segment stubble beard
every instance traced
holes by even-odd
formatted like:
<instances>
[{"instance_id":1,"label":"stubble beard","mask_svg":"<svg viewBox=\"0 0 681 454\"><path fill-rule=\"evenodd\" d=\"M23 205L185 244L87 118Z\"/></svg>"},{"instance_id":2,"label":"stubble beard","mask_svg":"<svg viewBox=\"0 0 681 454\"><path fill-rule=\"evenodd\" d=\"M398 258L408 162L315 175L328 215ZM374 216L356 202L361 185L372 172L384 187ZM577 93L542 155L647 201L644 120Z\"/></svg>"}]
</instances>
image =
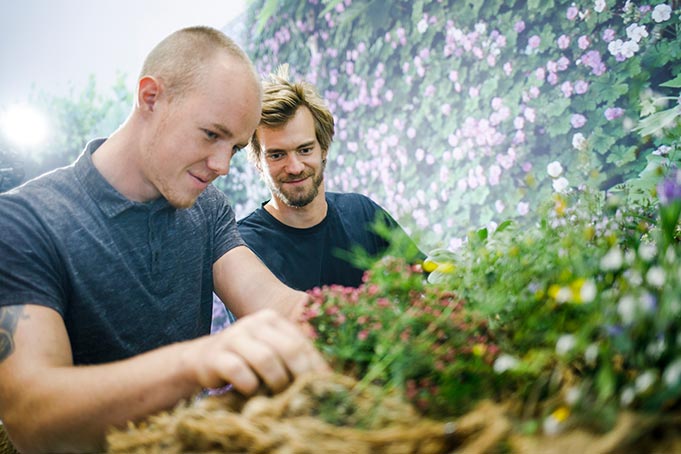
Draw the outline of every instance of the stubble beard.
<instances>
[{"instance_id":1,"label":"stubble beard","mask_svg":"<svg viewBox=\"0 0 681 454\"><path fill-rule=\"evenodd\" d=\"M306 190L305 189L283 190L284 181L277 184L270 180L269 183L270 189L274 196L288 206L299 208L303 207L311 203L316 198L319 193L319 189L323 181L323 171L318 174L313 174L312 179L312 187Z\"/></svg>"}]
</instances>

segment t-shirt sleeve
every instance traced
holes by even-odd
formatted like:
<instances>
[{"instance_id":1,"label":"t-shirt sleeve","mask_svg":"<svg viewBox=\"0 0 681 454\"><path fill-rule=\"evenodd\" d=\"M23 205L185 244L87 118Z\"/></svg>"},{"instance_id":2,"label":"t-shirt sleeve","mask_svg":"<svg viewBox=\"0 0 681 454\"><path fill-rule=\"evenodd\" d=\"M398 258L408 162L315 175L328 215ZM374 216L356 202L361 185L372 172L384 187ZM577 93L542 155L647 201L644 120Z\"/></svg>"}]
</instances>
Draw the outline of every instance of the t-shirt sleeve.
<instances>
[{"instance_id":1,"label":"t-shirt sleeve","mask_svg":"<svg viewBox=\"0 0 681 454\"><path fill-rule=\"evenodd\" d=\"M31 210L9 196L2 196L0 200L0 258L0 306L20 304L36 304L51 307L63 316L66 290L66 282L62 272L65 267L61 265L57 248L47 231Z\"/></svg>"},{"instance_id":2,"label":"t-shirt sleeve","mask_svg":"<svg viewBox=\"0 0 681 454\"><path fill-rule=\"evenodd\" d=\"M213 192L212 197L215 201L215 212L214 237L213 242L214 246L213 251L213 264L227 252L234 248L245 244L238 230L234 211L225 194L214 188L210 187Z\"/></svg>"}]
</instances>

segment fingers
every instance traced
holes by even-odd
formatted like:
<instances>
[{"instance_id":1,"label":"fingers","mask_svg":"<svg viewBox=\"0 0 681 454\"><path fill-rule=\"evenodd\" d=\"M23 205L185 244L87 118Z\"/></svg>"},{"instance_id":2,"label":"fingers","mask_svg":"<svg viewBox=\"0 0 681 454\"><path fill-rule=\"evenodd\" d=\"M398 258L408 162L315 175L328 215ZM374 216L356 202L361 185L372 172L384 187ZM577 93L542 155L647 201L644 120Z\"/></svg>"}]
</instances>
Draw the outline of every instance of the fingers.
<instances>
[{"instance_id":1,"label":"fingers","mask_svg":"<svg viewBox=\"0 0 681 454\"><path fill-rule=\"evenodd\" d=\"M261 380L273 391L278 392L284 389L297 377L308 372L325 372L331 369L311 342L296 325L272 311L262 311L243 318L227 329L213 337L215 342L211 347L214 351L206 352L209 359L208 367L213 369L206 375L233 385L240 392L248 396L256 391Z\"/></svg>"}]
</instances>

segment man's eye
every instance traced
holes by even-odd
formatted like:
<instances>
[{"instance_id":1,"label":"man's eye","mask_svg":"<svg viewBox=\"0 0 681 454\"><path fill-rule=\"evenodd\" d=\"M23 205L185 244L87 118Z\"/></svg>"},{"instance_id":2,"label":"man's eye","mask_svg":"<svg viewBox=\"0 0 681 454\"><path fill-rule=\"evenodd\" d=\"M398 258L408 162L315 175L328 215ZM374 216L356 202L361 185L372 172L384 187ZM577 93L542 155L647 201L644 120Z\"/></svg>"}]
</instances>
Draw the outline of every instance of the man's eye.
<instances>
[{"instance_id":1,"label":"man's eye","mask_svg":"<svg viewBox=\"0 0 681 454\"><path fill-rule=\"evenodd\" d=\"M271 154L267 154L267 159L272 160L276 160L280 159L283 155L282 153L269 153Z\"/></svg>"},{"instance_id":2,"label":"man's eye","mask_svg":"<svg viewBox=\"0 0 681 454\"><path fill-rule=\"evenodd\" d=\"M303 155L306 155L312 153L313 149L311 148L306 148L299 150L299 153Z\"/></svg>"},{"instance_id":3,"label":"man's eye","mask_svg":"<svg viewBox=\"0 0 681 454\"><path fill-rule=\"evenodd\" d=\"M205 133L207 138L211 140L214 140L218 138L219 137L218 134L217 134L212 131L208 130L204 130L204 134Z\"/></svg>"}]
</instances>

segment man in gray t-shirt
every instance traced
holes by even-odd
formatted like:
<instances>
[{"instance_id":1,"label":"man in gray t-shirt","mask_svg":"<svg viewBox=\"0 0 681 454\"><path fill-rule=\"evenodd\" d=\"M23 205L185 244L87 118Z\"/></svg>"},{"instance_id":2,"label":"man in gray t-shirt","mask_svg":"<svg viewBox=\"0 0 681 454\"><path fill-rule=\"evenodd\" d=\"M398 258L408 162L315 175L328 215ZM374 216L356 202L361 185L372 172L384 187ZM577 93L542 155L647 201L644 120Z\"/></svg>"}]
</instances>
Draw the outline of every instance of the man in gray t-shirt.
<instances>
[{"instance_id":1,"label":"man in gray t-shirt","mask_svg":"<svg viewBox=\"0 0 681 454\"><path fill-rule=\"evenodd\" d=\"M308 295L283 285L243 243L236 230L233 211L223 195L209 183L228 172L231 156L247 143L260 118L260 84L251 62L236 44L220 32L203 26L176 31L156 46L147 57L137 84L134 109L124 124L106 140L92 141L74 165L53 171L0 196L0 420L19 452L75 452L103 450L105 430L171 407L201 389L230 384L245 395L253 393L261 382L277 393L302 373L329 368L299 328L286 318L295 318ZM240 320L222 332L208 337L213 291Z\"/></svg>"}]
</instances>

